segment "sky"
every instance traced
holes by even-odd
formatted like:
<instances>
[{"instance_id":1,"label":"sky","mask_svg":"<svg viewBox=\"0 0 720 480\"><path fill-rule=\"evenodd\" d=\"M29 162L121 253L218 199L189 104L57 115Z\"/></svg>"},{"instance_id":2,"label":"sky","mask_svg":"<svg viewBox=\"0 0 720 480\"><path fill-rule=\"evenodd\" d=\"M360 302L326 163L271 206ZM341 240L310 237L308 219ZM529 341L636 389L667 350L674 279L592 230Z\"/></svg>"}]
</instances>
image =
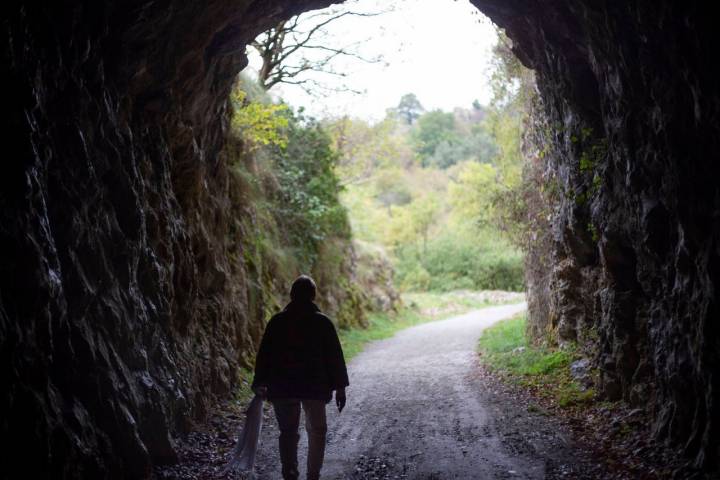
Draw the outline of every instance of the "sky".
<instances>
[{"instance_id":1,"label":"sky","mask_svg":"<svg viewBox=\"0 0 720 480\"><path fill-rule=\"evenodd\" d=\"M312 115L320 117L349 115L370 120L381 120L385 115L386 109L396 106L403 94L414 93L427 110L437 109L450 110L456 107L470 108L475 99L486 105L490 99L489 72L492 46L496 40L495 30L491 22L466 0L364 0L353 1L342 7L365 12L386 12L372 17L345 17L330 24L324 42L337 47L359 42L357 52L367 58L382 56L383 62L367 63L354 59L345 59L334 64L334 69L348 74L344 79L327 75L315 77L330 86L339 87L344 84L354 90L364 91L363 95L326 91L319 95L309 96L299 86L281 85L271 88L271 93L296 107L302 106ZM249 48L251 70L259 66L259 60Z\"/></svg>"}]
</instances>

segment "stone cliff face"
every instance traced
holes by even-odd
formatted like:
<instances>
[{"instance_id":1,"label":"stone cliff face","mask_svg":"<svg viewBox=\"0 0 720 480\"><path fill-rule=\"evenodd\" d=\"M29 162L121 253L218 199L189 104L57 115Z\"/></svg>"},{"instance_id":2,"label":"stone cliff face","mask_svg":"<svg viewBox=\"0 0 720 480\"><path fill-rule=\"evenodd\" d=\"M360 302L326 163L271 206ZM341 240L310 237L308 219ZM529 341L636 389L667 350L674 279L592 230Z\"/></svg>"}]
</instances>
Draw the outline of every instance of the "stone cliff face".
<instances>
[{"instance_id":1,"label":"stone cliff face","mask_svg":"<svg viewBox=\"0 0 720 480\"><path fill-rule=\"evenodd\" d=\"M149 476L152 463L175 461L171 433L187 430L192 420L201 418L215 397L228 395L242 354L251 346L258 327L249 320L245 271L232 272L227 257L228 176L220 154L226 131L226 98L236 74L245 64L243 44L280 17L287 17L318 2L234 1L186 2L77 2L11 2L3 6L2 37L2 75L8 84L4 130L7 161L0 179L0 233L2 257L0 264L0 350L2 354L2 436L6 441L4 476L30 478L141 478Z\"/></svg>"},{"instance_id":2,"label":"stone cliff face","mask_svg":"<svg viewBox=\"0 0 720 480\"><path fill-rule=\"evenodd\" d=\"M330 3L325 1L268 1L138 2L9 3L2 8L2 71L6 84L4 166L0 181L0 350L2 357L2 437L10 440L4 469L11 476L64 478L147 477L153 463L175 461L171 434L186 430L193 419L202 418L213 398L230 392L235 370L258 328L249 321L245 272L231 269L227 254L228 175L220 153L226 133L226 99L235 76L245 65L244 44L278 19ZM717 282L719 277L717 153L720 147L718 82L709 68L715 53L710 11L699 2L596 3L554 0L547 2L473 0L476 5L507 30L523 63L535 69L551 128L546 137L562 189L568 194L553 222L558 281L566 282L554 295L563 315L564 336L596 329L605 393L648 402L655 411L657 434L681 445L701 463L710 464L718 457L718 326ZM19 464L29 452L35 460Z\"/></svg>"},{"instance_id":3,"label":"stone cliff face","mask_svg":"<svg viewBox=\"0 0 720 480\"><path fill-rule=\"evenodd\" d=\"M700 2L615 2L605 3L566 1L541 2L473 0L476 5L506 30L521 61L536 71L547 129L541 133L547 164L561 194L553 217L552 268L550 275L550 321L560 340L577 340L594 348L600 373L600 390L609 398L623 398L638 405L647 405L654 415L657 436L681 447L701 466L718 466L720 437L720 382L716 372L720 350L718 295L720 256L720 196L717 155L720 144L720 85L711 60L718 44L711 27L709 6Z\"/></svg>"}]
</instances>

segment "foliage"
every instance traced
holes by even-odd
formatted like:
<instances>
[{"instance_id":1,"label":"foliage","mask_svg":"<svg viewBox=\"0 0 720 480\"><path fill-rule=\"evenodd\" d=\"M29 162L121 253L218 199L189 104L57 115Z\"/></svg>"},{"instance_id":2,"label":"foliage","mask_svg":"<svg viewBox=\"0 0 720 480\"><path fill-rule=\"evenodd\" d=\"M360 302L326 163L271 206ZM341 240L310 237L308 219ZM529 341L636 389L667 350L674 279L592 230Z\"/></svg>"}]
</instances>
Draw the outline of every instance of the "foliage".
<instances>
[{"instance_id":1,"label":"foliage","mask_svg":"<svg viewBox=\"0 0 720 480\"><path fill-rule=\"evenodd\" d=\"M520 238L528 199L522 181L523 161L521 142L527 74L502 43L497 46L498 58L494 75L495 96L489 108L476 103L447 113L439 110L425 112L417 96L406 94L384 120L372 123L348 117L326 119L321 123L272 102L249 88L241 89L232 100L236 110L233 120L234 129L248 143L257 162L240 172L251 190L258 215L254 221L274 226L259 233L248 225L246 234L255 251L260 253L268 273L274 269L310 271L315 269L325 278L340 277L339 270L320 271L321 266L345 263L343 246L353 237L386 247L397 270L396 280L406 289L443 291L460 288L522 290L523 284L522 253L499 234L506 233L513 239ZM347 297L353 305L361 301L351 292Z\"/></svg>"},{"instance_id":2,"label":"foliage","mask_svg":"<svg viewBox=\"0 0 720 480\"><path fill-rule=\"evenodd\" d=\"M592 400L594 393L591 389L584 390L571 379L569 366L576 357L573 349L551 349L533 346L528 340L525 313L511 319L502 321L485 330L479 341L479 347L484 362L492 369L502 375L507 380L530 388L540 395L551 399L563 408Z\"/></svg>"},{"instance_id":3,"label":"foliage","mask_svg":"<svg viewBox=\"0 0 720 480\"><path fill-rule=\"evenodd\" d=\"M412 194L403 180L403 172L398 168L390 168L384 171L382 176L378 177L375 182L376 192L375 198L384 206L388 208L394 205L399 206L406 205L412 201Z\"/></svg>"},{"instance_id":4,"label":"foliage","mask_svg":"<svg viewBox=\"0 0 720 480\"><path fill-rule=\"evenodd\" d=\"M401 287L408 290L422 290L445 291L460 289L521 291L523 287L522 255L501 241L491 239L492 232L487 232L484 238L473 232L464 232L460 229L455 229L435 237L424 246L406 245L397 251L396 277Z\"/></svg>"},{"instance_id":5,"label":"foliage","mask_svg":"<svg viewBox=\"0 0 720 480\"><path fill-rule=\"evenodd\" d=\"M451 155L454 151L453 147L460 143L458 135L455 129L455 119L452 113L434 110L421 116L411 133L411 142L423 166L433 165L442 167L446 167L457 162L458 158L452 159ZM439 147L445 151L438 152Z\"/></svg>"},{"instance_id":6,"label":"foliage","mask_svg":"<svg viewBox=\"0 0 720 480\"><path fill-rule=\"evenodd\" d=\"M480 228L491 224L494 219L493 213L494 209L494 201L498 193L498 185L497 181L498 173L496 168L489 164L483 164L472 162L462 164L457 176L457 180L450 182L448 192L450 201L458 215L469 220Z\"/></svg>"},{"instance_id":7,"label":"foliage","mask_svg":"<svg viewBox=\"0 0 720 480\"><path fill-rule=\"evenodd\" d=\"M288 142L286 148L275 149L276 174L279 185L279 201L277 207L278 218L288 236L301 247L299 251L307 254L305 259L308 266L313 265L314 257L310 252L316 252L323 241L329 237L351 238L346 210L339 202L340 183L334 172L337 155L331 147L331 140L320 124L313 119L297 115L288 116L289 122L287 133Z\"/></svg>"},{"instance_id":8,"label":"foliage","mask_svg":"<svg viewBox=\"0 0 720 480\"><path fill-rule=\"evenodd\" d=\"M522 273L522 255L505 240L499 239L496 206L499 196L508 189L503 183L503 170L497 166L500 151L490 130L488 111L476 102L472 107L451 112L434 111L421 114L412 125L397 121L397 109L383 121L372 124L356 119L343 118L325 123L340 154L337 171L340 178L346 179L342 200L348 209L354 235L363 241L379 243L389 250L395 263L399 285L408 290L448 290L456 288L492 288L518 290L523 288ZM414 149L414 155L407 155L408 148Z\"/></svg>"},{"instance_id":9,"label":"foliage","mask_svg":"<svg viewBox=\"0 0 720 480\"><path fill-rule=\"evenodd\" d=\"M470 128L465 135L464 140L464 149L466 158L482 163L495 163L498 153L498 147L496 141L488 127L488 122L484 120L482 123L475 123L470 125ZM482 110L474 109L477 112Z\"/></svg>"},{"instance_id":10,"label":"foliage","mask_svg":"<svg viewBox=\"0 0 720 480\"><path fill-rule=\"evenodd\" d=\"M498 40L493 48L491 79L491 87L493 91L492 108L498 110L508 108L522 111L522 104L533 95L533 89L526 88L534 83L534 77L532 71L524 67L512 51L511 42L504 32L498 29L497 34Z\"/></svg>"},{"instance_id":11,"label":"foliage","mask_svg":"<svg viewBox=\"0 0 720 480\"><path fill-rule=\"evenodd\" d=\"M437 195L433 193L426 193L426 194L409 204L404 208L395 207L390 211L401 220L393 223L394 228L391 239L397 243L410 243L417 239L422 240L422 250L426 251L430 229L434 224L439 213L440 209L439 201Z\"/></svg>"},{"instance_id":12,"label":"foliage","mask_svg":"<svg viewBox=\"0 0 720 480\"><path fill-rule=\"evenodd\" d=\"M286 115L288 108L285 104L274 104L264 101L250 101L242 83L238 82L231 92L230 100L233 111L231 127L236 134L243 137L251 149L256 149L262 146L271 146L285 147L287 143L287 138L284 131L288 124L288 119Z\"/></svg>"},{"instance_id":13,"label":"foliage","mask_svg":"<svg viewBox=\"0 0 720 480\"><path fill-rule=\"evenodd\" d=\"M494 162L498 152L487 119L486 110L476 102L471 109L456 109L452 112L444 112L439 109L414 116L410 131L409 139L416 156L423 167L435 167L445 169L467 160L472 160L489 163ZM395 113L399 114L396 108Z\"/></svg>"},{"instance_id":14,"label":"foliage","mask_svg":"<svg viewBox=\"0 0 720 480\"><path fill-rule=\"evenodd\" d=\"M346 211L339 201L340 183L335 171L338 155L333 149L330 136L317 121L286 109L273 111L272 117L281 117L284 122L276 122L272 130L283 142L256 142L254 148L247 148L255 129L234 129L225 151L231 165L230 185L233 214L230 218L231 265L249 279L246 291L248 312L260 324L286 302L287 288L299 273L309 273L314 276L323 290L323 307L342 325L361 325L365 324L364 297L361 287L348 281L353 269L350 230ZM248 116L248 106L259 105L258 110L271 105L265 93L248 88L243 102L234 102L233 123Z\"/></svg>"},{"instance_id":15,"label":"foliage","mask_svg":"<svg viewBox=\"0 0 720 480\"><path fill-rule=\"evenodd\" d=\"M324 121L324 128L330 133L333 143L333 147L339 156L337 172L343 185L363 183L371 179L378 169L398 167L403 168L411 166L414 161L414 156L406 137L397 131L398 126L397 122L393 117L389 117L380 122L373 124L346 116L342 118Z\"/></svg>"},{"instance_id":16,"label":"foliage","mask_svg":"<svg viewBox=\"0 0 720 480\"><path fill-rule=\"evenodd\" d=\"M535 100L533 73L522 65L512 52L507 38L502 32L498 32L498 41L493 50L493 68L491 76L491 83L493 94L488 116L488 127L491 131L497 148L494 164L497 171L497 182L499 187L494 190L492 199L494 224L512 241L521 248L525 249L527 245L525 240L527 230L526 223L527 199L534 194L527 190L536 188L523 179L523 171L526 167L526 154L523 150L523 137L530 107Z\"/></svg>"}]
</instances>

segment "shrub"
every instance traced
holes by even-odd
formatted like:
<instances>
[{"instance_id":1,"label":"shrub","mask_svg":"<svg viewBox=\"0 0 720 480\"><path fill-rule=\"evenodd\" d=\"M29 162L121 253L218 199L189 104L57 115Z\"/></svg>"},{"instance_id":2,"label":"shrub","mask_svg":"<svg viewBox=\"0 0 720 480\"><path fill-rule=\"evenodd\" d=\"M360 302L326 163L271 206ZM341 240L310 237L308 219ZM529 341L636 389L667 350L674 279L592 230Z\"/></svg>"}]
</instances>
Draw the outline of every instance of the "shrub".
<instances>
[{"instance_id":1,"label":"shrub","mask_svg":"<svg viewBox=\"0 0 720 480\"><path fill-rule=\"evenodd\" d=\"M335 173L337 154L332 150L330 137L318 123L281 105L273 105L265 93L254 91L241 82L230 102L234 109L233 132L224 152L230 165L231 208L229 234L232 265L245 279L249 315L259 323L279 308L286 299L287 288L299 273L311 273L322 286L326 309L340 324L361 325L365 323L361 292L357 286L347 281L354 267L352 263L350 229L346 211L339 201L340 184Z\"/></svg>"},{"instance_id":2,"label":"shrub","mask_svg":"<svg viewBox=\"0 0 720 480\"><path fill-rule=\"evenodd\" d=\"M424 249L421 245L410 245L398 250L396 263L397 277L403 289L414 290L448 291L462 289L523 291L523 263L522 254L514 248L500 241L484 239L456 232L430 239Z\"/></svg>"},{"instance_id":3,"label":"shrub","mask_svg":"<svg viewBox=\"0 0 720 480\"><path fill-rule=\"evenodd\" d=\"M430 289L432 278L428 271L424 269L421 265L417 264L412 267L412 269L405 273L400 281L401 287L406 290L424 291Z\"/></svg>"}]
</instances>

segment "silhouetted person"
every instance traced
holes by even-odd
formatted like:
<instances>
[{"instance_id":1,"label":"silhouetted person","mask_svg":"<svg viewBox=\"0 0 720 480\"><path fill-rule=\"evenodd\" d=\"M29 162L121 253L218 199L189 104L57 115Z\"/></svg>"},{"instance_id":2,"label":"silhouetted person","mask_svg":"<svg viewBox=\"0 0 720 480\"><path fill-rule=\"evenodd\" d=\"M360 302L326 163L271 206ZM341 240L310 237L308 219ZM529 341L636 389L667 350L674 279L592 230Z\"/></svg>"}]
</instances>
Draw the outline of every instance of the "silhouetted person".
<instances>
[{"instance_id":1,"label":"silhouetted person","mask_svg":"<svg viewBox=\"0 0 720 480\"><path fill-rule=\"evenodd\" d=\"M272 402L280 430L279 445L283 479L298 479L297 447L299 439L298 431L301 405L305 414L309 445L307 461L307 480L319 479L324 456L327 429L325 408L332 398L334 390L338 410L342 411L346 402L345 387L349 385L346 367L341 346L333 324L329 318L321 313L314 303L316 288L314 281L303 274L293 282L290 294L291 300L284 310L272 317L265 330L257 356L254 379L252 387L255 392Z\"/></svg>"}]
</instances>

